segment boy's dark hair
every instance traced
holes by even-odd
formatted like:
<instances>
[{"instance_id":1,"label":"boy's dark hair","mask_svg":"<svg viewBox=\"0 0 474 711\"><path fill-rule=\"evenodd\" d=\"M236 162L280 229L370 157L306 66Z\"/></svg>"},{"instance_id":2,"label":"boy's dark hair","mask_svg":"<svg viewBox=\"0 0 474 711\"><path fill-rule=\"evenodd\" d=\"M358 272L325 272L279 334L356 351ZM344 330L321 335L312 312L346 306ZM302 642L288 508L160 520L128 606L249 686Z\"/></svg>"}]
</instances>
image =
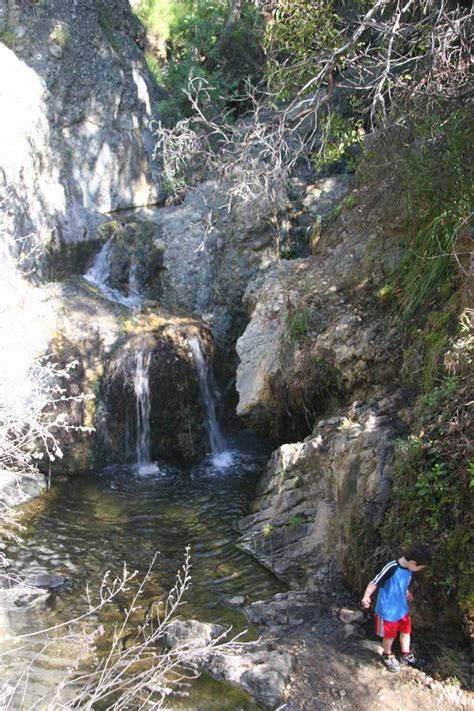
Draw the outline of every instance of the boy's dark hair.
<instances>
[{"instance_id":1,"label":"boy's dark hair","mask_svg":"<svg viewBox=\"0 0 474 711\"><path fill-rule=\"evenodd\" d=\"M404 553L404 557L409 561L415 561L419 565L430 565L432 561L432 558L429 546L421 543L416 543L411 545L406 549Z\"/></svg>"}]
</instances>

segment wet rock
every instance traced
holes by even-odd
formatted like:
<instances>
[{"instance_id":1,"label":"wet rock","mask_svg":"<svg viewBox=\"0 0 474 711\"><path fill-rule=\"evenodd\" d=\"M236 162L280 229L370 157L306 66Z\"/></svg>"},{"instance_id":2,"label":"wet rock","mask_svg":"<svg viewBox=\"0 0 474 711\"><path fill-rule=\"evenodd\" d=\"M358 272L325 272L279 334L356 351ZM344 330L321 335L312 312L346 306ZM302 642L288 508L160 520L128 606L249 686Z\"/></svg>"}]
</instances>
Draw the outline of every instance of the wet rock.
<instances>
[{"instance_id":1,"label":"wet rock","mask_svg":"<svg viewBox=\"0 0 474 711\"><path fill-rule=\"evenodd\" d=\"M32 587L44 589L51 591L53 590L57 591L61 589L65 589L68 585L68 579L60 574L52 573L39 573L37 574L26 576L25 583Z\"/></svg>"},{"instance_id":2,"label":"wet rock","mask_svg":"<svg viewBox=\"0 0 474 711\"><path fill-rule=\"evenodd\" d=\"M207 668L214 677L242 687L266 707L275 708L281 703L284 690L293 667L293 658L289 653L277 650L269 652L267 649L233 656L225 655L215 655Z\"/></svg>"},{"instance_id":3,"label":"wet rock","mask_svg":"<svg viewBox=\"0 0 474 711\"><path fill-rule=\"evenodd\" d=\"M45 604L48 596L48 591L40 588L34 588L24 582L20 582L11 587L0 590L0 615L23 608L34 606L40 606Z\"/></svg>"},{"instance_id":4,"label":"wet rock","mask_svg":"<svg viewBox=\"0 0 474 711\"><path fill-rule=\"evenodd\" d=\"M229 607L243 607L247 599L245 595L238 595L228 598L223 598L222 600L223 604L224 604Z\"/></svg>"},{"instance_id":5,"label":"wet rock","mask_svg":"<svg viewBox=\"0 0 474 711\"><path fill-rule=\"evenodd\" d=\"M44 476L40 472L18 473L0 469L0 502L10 507L16 506L37 497L46 490L46 481Z\"/></svg>"},{"instance_id":6,"label":"wet rock","mask_svg":"<svg viewBox=\"0 0 474 711\"><path fill-rule=\"evenodd\" d=\"M230 348L234 343L236 327L241 328L243 313L241 302L248 281L257 275L264 266L274 261L277 255L277 246L274 239L274 228L268 222L266 208L260 204L251 204L241 213L236 207L229 214L225 208L227 196L223 187L214 181L207 181L195 189L189 190L181 204L157 209L145 209L136 213L142 218L155 223L164 245L162 284L163 288L163 303L170 307L178 306L205 316L212 329L215 340L220 343L229 373L233 364L229 359Z\"/></svg>"},{"instance_id":7,"label":"wet rock","mask_svg":"<svg viewBox=\"0 0 474 711\"><path fill-rule=\"evenodd\" d=\"M136 456L136 406L135 377L137 366L137 354L142 348L148 355L148 371L150 412L149 421L150 428L149 439L151 460L180 461L194 461L205 454L208 443L206 415L200 394L198 376L193 355L189 347L187 335L197 335L196 323L190 323L190 328L176 327L171 323L164 323L142 335L139 325L136 334L130 333L124 343L118 346L110 359L104 375L103 400L104 411L110 413L101 431L106 450L109 454L123 452L125 458L134 461ZM203 329L203 347L211 349L211 341ZM143 316L140 322L153 324L154 317Z\"/></svg>"},{"instance_id":8,"label":"wet rock","mask_svg":"<svg viewBox=\"0 0 474 711\"><path fill-rule=\"evenodd\" d=\"M203 653L203 648L225 633L225 628L220 625L199 622L198 620L176 620L171 623L166 632L164 640L166 645L174 649L181 647L196 651L195 662L215 678L241 687L253 696L266 707L275 708L281 703L283 692L293 666L293 659L287 652L276 650L269 643L259 642L244 648L239 652L228 653L220 652L218 646Z\"/></svg>"},{"instance_id":9,"label":"wet rock","mask_svg":"<svg viewBox=\"0 0 474 711\"><path fill-rule=\"evenodd\" d=\"M194 648L197 650L206 646L213 640L218 638L225 632L225 628L220 625L207 623L203 623L197 620L174 620L169 625L164 636L164 642L166 646L174 649L183 646Z\"/></svg>"},{"instance_id":10,"label":"wet rock","mask_svg":"<svg viewBox=\"0 0 474 711\"><path fill-rule=\"evenodd\" d=\"M341 620L345 623L352 624L360 624L364 622L364 613L359 610L354 610L347 608L341 608L339 611L339 616Z\"/></svg>"},{"instance_id":11,"label":"wet rock","mask_svg":"<svg viewBox=\"0 0 474 711\"><path fill-rule=\"evenodd\" d=\"M253 624L267 626L271 628L281 629L300 625L310 618L313 621L321 616L321 609L313 599L303 592L290 591L290 592L275 595L272 599L264 601L256 601L244 609L246 616Z\"/></svg>"},{"instance_id":12,"label":"wet rock","mask_svg":"<svg viewBox=\"0 0 474 711\"><path fill-rule=\"evenodd\" d=\"M54 43L52 43L48 45L48 50L51 56L55 58L56 59L61 59L63 55L63 48L58 45Z\"/></svg>"}]
</instances>

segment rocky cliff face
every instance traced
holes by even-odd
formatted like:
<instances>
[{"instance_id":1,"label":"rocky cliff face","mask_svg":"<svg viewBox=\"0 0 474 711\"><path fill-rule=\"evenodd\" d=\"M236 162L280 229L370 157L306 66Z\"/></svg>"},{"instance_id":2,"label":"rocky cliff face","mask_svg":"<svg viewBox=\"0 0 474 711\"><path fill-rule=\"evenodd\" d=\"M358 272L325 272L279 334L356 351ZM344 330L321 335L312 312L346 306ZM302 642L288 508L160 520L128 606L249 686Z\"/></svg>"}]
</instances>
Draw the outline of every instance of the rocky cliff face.
<instances>
[{"instance_id":1,"label":"rocky cliff face","mask_svg":"<svg viewBox=\"0 0 474 711\"><path fill-rule=\"evenodd\" d=\"M302 442L283 445L274 452L259 486L252 514L240 521L240 545L295 588L313 592L329 592L343 571L348 544L357 534L356 520L362 511L368 515L372 532L380 525L388 501L394 439L402 429L395 413L401 397L397 394L367 403L357 401L342 415L318 422L311 435Z\"/></svg>"},{"instance_id":2,"label":"rocky cliff face","mask_svg":"<svg viewBox=\"0 0 474 711\"><path fill-rule=\"evenodd\" d=\"M103 214L114 210L155 203L161 189L151 158L154 143L149 127L152 111L153 86L149 81L143 54L140 49L142 30L132 14L128 3L121 0L83 0L52 0L47 3L8 3L0 8L0 29L9 46L0 43L0 128L2 139L0 150L0 185L8 188L13 206L15 236L35 234L43 245L57 246L62 242L79 242L91 237Z\"/></svg>"},{"instance_id":3,"label":"rocky cliff face","mask_svg":"<svg viewBox=\"0 0 474 711\"><path fill-rule=\"evenodd\" d=\"M349 205L315 237L313 255L302 259L282 260L249 284L244 298L251 320L236 345L240 361L237 372L238 412L246 422L283 444L274 452L260 485L252 514L240 521L241 545L298 590L326 592L350 566L349 551L358 545L358 536L374 536L386 510L390 490L394 441L404 430L404 397L399 388L400 341L376 295L388 266L397 258L396 244L397 216L390 214L382 194L360 190L353 193Z\"/></svg>"},{"instance_id":4,"label":"rocky cliff face","mask_svg":"<svg viewBox=\"0 0 474 711\"><path fill-rule=\"evenodd\" d=\"M386 316L374 295L384 261L390 259L390 251L385 248L384 258L377 257L379 274L373 268L374 239L378 213L372 215L364 209L364 213L346 210L344 216L328 227L323 236L314 248L314 255L303 259L281 260L248 285L244 298L251 320L237 343L237 351L240 361L237 371L238 413L250 425L281 442L300 438L310 432L317 416L324 412L337 410L341 404L367 397L376 385L397 380L400 353L397 332L388 326Z\"/></svg>"}]
</instances>

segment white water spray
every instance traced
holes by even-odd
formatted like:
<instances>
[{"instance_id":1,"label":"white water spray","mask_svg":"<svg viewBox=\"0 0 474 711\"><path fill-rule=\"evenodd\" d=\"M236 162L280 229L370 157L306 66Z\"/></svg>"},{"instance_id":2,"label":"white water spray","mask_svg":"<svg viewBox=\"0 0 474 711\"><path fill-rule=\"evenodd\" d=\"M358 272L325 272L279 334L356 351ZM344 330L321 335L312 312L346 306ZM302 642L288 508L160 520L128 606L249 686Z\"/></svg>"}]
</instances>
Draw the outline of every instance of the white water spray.
<instances>
[{"instance_id":1,"label":"white water spray","mask_svg":"<svg viewBox=\"0 0 474 711\"><path fill-rule=\"evenodd\" d=\"M136 398L136 423L137 427L136 438L136 448L137 470L139 474L150 474L158 471L157 465L151 461L150 454L150 414L151 410L149 380L148 374L151 356L150 351L146 352L143 347L136 354L136 365L134 379L134 387Z\"/></svg>"},{"instance_id":2,"label":"white water spray","mask_svg":"<svg viewBox=\"0 0 474 711\"><path fill-rule=\"evenodd\" d=\"M232 454L227 448L225 440L220 429L216 414L215 403L215 398L210 376L204 356L200 340L196 336L189 338L189 344L194 357L199 378L200 391L207 415L207 426L211 451L213 456L212 460L215 467L221 469L226 468L232 464L233 458Z\"/></svg>"},{"instance_id":3,"label":"white water spray","mask_svg":"<svg viewBox=\"0 0 474 711\"><path fill-rule=\"evenodd\" d=\"M142 297L140 293L136 275L136 263L132 256L130 267L129 278L129 292L127 296L117 289L110 287L108 283L110 275L110 262L113 243L111 237L103 246L99 253L96 256L92 265L86 273L84 277L88 282L96 286L107 299L126 306L134 310L139 310L142 305Z\"/></svg>"}]
</instances>

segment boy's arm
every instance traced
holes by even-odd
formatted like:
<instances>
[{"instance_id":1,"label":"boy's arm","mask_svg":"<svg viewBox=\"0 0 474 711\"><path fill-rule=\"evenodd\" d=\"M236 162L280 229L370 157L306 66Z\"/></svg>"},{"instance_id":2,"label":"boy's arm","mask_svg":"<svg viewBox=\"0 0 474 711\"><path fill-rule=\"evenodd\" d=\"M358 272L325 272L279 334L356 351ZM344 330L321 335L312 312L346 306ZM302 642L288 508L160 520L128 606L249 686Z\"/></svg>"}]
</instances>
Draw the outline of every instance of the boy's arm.
<instances>
[{"instance_id":1,"label":"boy's arm","mask_svg":"<svg viewBox=\"0 0 474 711\"><path fill-rule=\"evenodd\" d=\"M369 608L371 603L371 597L374 591L377 589L377 585L374 582L370 581L366 589L362 598L361 603L364 608Z\"/></svg>"},{"instance_id":2,"label":"boy's arm","mask_svg":"<svg viewBox=\"0 0 474 711\"><path fill-rule=\"evenodd\" d=\"M368 585L361 601L363 607L369 608L372 594L379 586L383 586L395 572L397 568L397 561L394 560L387 564L374 578Z\"/></svg>"}]
</instances>

